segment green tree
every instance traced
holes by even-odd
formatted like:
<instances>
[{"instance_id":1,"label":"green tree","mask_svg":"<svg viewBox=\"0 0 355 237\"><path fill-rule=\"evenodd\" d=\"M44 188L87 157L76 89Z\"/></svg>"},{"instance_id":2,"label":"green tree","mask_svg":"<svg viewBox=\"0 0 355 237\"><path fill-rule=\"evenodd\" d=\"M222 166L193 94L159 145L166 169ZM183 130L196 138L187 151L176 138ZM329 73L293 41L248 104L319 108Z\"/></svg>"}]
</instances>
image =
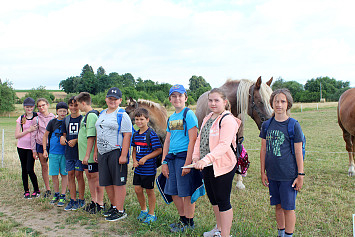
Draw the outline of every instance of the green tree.
<instances>
[{"instance_id":1,"label":"green tree","mask_svg":"<svg viewBox=\"0 0 355 237\"><path fill-rule=\"evenodd\" d=\"M209 83L201 76L196 77L198 76L193 75L189 80L189 84L190 96L192 96L195 102L196 101L197 101L200 96L205 92L212 89Z\"/></svg>"},{"instance_id":2,"label":"green tree","mask_svg":"<svg viewBox=\"0 0 355 237\"><path fill-rule=\"evenodd\" d=\"M11 82L7 80L4 82L1 81L1 78L0 80L0 113L7 112L9 112L15 110L15 105L14 107L15 102L16 94L12 86L12 84Z\"/></svg>"},{"instance_id":3,"label":"green tree","mask_svg":"<svg viewBox=\"0 0 355 237\"><path fill-rule=\"evenodd\" d=\"M40 86L37 88L32 88L29 92L25 94L25 97L30 97L36 100L36 99L41 98L46 98L51 104L55 98L55 97L52 93L48 92L45 88L45 86Z\"/></svg>"},{"instance_id":4,"label":"green tree","mask_svg":"<svg viewBox=\"0 0 355 237\"><path fill-rule=\"evenodd\" d=\"M98 82L93 70L92 67L87 64L83 67L80 77L81 79L79 86L78 84L78 92L81 92L85 91L90 93L91 94L96 94Z\"/></svg>"}]
</instances>

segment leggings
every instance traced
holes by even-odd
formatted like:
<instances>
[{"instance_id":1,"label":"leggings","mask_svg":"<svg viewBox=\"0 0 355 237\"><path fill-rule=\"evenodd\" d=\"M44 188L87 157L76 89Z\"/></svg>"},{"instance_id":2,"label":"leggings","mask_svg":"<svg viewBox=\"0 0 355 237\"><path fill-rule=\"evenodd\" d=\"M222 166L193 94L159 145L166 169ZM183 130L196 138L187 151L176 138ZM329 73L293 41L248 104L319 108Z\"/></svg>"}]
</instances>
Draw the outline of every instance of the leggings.
<instances>
[{"instance_id":1,"label":"leggings","mask_svg":"<svg viewBox=\"0 0 355 237\"><path fill-rule=\"evenodd\" d=\"M230 202L230 197L232 186L233 179L236 171L236 167L230 172L220 176L214 178L213 166L209 166L204 168L202 172L205 184L206 192L211 204L214 205L218 205L219 211L222 212L227 211L232 208Z\"/></svg>"},{"instance_id":2,"label":"leggings","mask_svg":"<svg viewBox=\"0 0 355 237\"><path fill-rule=\"evenodd\" d=\"M17 148L21 164L22 172L22 176L24 191L27 192L29 191L28 182L28 176L29 176L33 185L34 191L39 191L37 177L34 171L34 165L35 161L32 155L32 150L29 149Z\"/></svg>"}]
</instances>

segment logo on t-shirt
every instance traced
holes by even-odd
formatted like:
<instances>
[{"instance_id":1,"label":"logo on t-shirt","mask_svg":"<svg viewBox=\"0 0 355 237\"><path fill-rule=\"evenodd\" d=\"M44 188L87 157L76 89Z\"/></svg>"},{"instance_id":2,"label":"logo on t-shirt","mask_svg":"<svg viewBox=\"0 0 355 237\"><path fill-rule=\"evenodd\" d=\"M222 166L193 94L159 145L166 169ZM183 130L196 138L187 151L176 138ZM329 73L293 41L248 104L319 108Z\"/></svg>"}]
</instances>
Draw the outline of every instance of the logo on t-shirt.
<instances>
[{"instance_id":1,"label":"logo on t-shirt","mask_svg":"<svg viewBox=\"0 0 355 237\"><path fill-rule=\"evenodd\" d=\"M267 151L272 151L272 153L276 156L280 157L281 155L281 150L280 148L284 141L285 141L285 137L284 133L279 130L268 130L266 138L267 144Z\"/></svg>"},{"instance_id":2,"label":"logo on t-shirt","mask_svg":"<svg viewBox=\"0 0 355 237\"><path fill-rule=\"evenodd\" d=\"M182 119L178 120L169 121L169 129L172 130L184 130L183 121Z\"/></svg>"},{"instance_id":3,"label":"logo on t-shirt","mask_svg":"<svg viewBox=\"0 0 355 237\"><path fill-rule=\"evenodd\" d=\"M79 131L79 123L69 123L69 134L72 135L77 135Z\"/></svg>"}]
</instances>

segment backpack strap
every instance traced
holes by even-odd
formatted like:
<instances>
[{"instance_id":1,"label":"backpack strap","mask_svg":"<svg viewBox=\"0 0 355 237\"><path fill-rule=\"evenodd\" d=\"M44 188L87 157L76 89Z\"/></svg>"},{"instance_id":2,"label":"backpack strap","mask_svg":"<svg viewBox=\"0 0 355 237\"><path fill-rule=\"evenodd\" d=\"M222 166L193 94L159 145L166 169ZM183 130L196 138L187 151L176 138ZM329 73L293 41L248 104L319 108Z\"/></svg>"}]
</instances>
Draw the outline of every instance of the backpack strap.
<instances>
[{"instance_id":1,"label":"backpack strap","mask_svg":"<svg viewBox=\"0 0 355 237\"><path fill-rule=\"evenodd\" d=\"M70 115L66 116L64 120L66 131L69 132L69 127L70 119Z\"/></svg>"},{"instance_id":2,"label":"backpack strap","mask_svg":"<svg viewBox=\"0 0 355 237\"><path fill-rule=\"evenodd\" d=\"M121 125L123 114L125 111L124 109L120 108L117 112L117 119L118 129L117 142L117 146L118 144L119 134L121 127Z\"/></svg>"},{"instance_id":3,"label":"backpack strap","mask_svg":"<svg viewBox=\"0 0 355 237\"><path fill-rule=\"evenodd\" d=\"M221 117L221 118L219 122L219 129L221 129L221 123L224 117L225 117L230 114L232 113L227 113L225 114Z\"/></svg>"},{"instance_id":4,"label":"backpack strap","mask_svg":"<svg viewBox=\"0 0 355 237\"><path fill-rule=\"evenodd\" d=\"M266 136L266 134L268 129L271 123L274 118L275 117L271 117L271 118L264 122L262 123L265 124L264 128L264 132Z\"/></svg>"},{"instance_id":5,"label":"backpack strap","mask_svg":"<svg viewBox=\"0 0 355 237\"><path fill-rule=\"evenodd\" d=\"M86 124L87 118L89 113L94 113L98 116L103 112L102 110L100 114L97 110L92 109L94 110L89 111L85 116L83 122L83 123L86 128Z\"/></svg>"},{"instance_id":6,"label":"backpack strap","mask_svg":"<svg viewBox=\"0 0 355 237\"><path fill-rule=\"evenodd\" d=\"M297 121L297 120L294 119L290 117L288 124L288 133L290 141L292 154L295 154L294 143L294 139L295 135L294 128Z\"/></svg>"},{"instance_id":7,"label":"backpack strap","mask_svg":"<svg viewBox=\"0 0 355 237\"><path fill-rule=\"evenodd\" d=\"M186 120L187 112L191 109L187 107L184 109L183 116L183 124L184 128L185 136L187 136L187 125Z\"/></svg>"},{"instance_id":8,"label":"backpack strap","mask_svg":"<svg viewBox=\"0 0 355 237\"><path fill-rule=\"evenodd\" d=\"M25 115L26 114L22 114L20 118L21 131L23 132L23 126L22 122L23 118Z\"/></svg>"},{"instance_id":9,"label":"backpack strap","mask_svg":"<svg viewBox=\"0 0 355 237\"><path fill-rule=\"evenodd\" d=\"M152 149L151 140L150 139L150 135L152 131L153 130L149 127L147 130L146 135L146 142L149 148Z\"/></svg>"}]
</instances>

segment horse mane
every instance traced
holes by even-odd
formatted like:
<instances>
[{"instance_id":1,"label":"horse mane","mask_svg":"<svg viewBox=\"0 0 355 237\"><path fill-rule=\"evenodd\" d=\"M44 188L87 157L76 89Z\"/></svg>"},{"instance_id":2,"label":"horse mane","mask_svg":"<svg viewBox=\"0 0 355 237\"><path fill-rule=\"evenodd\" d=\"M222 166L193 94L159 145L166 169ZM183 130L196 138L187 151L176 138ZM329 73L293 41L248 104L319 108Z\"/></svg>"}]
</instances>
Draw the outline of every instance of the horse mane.
<instances>
[{"instance_id":1,"label":"horse mane","mask_svg":"<svg viewBox=\"0 0 355 237\"><path fill-rule=\"evenodd\" d=\"M166 112L166 109L159 104L155 102L148 100L142 99L138 99L138 101L136 101L142 105L146 105L146 106L154 109L155 108L161 110L164 114L168 114Z\"/></svg>"}]
</instances>

